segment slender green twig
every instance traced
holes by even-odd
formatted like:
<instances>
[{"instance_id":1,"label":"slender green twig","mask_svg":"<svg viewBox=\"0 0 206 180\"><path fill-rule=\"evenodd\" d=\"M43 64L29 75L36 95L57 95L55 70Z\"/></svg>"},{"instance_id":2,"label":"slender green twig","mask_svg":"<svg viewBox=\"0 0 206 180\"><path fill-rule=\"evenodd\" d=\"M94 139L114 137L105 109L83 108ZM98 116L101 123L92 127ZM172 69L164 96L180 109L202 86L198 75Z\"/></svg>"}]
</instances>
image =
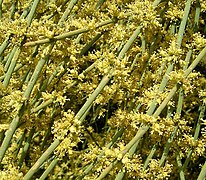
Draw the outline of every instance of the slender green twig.
<instances>
[{"instance_id":1,"label":"slender green twig","mask_svg":"<svg viewBox=\"0 0 206 180\"><path fill-rule=\"evenodd\" d=\"M16 158L18 154L20 150L20 149L22 146L23 141L24 141L27 130L25 129L23 133L20 137L18 141L17 142L18 146L15 152L15 153Z\"/></svg>"},{"instance_id":2,"label":"slender green twig","mask_svg":"<svg viewBox=\"0 0 206 180\"><path fill-rule=\"evenodd\" d=\"M188 17L190 11L191 3L192 0L187 0L184 11L184 13L180 26L177 38L177 48L180 48L181 46L182 41L184 32L185 30L186 24Z\"/></svg>"},{"instance_id":3,"label":"slender green twig","mask_svg":"<svg viewBox=\"0 0 206 180\"><path fill-rule=\"evenodd\" d=\"M56 69L49 78L50 79L46 79L42 84L40 87L40 89L37 93L35 97L33 99L31 104L33 104L31 105L35 104L34 106L35 109L37 104L38 106L39 104L40 103L34 104L37 102L41 96L41 93L45 91L46 90L48 86L56 76L60 70L62 66L64 66L66 62L67 57L66 59L65 57L64 61L63 61L58 65ZM51 104L53 101L50 103Z\"/></svg>"},{"instance_id":4,"label":"slender green twig","mask_svg":"<svg viewBox=\"0 0 206 180\"><path fill-rule=\"evenodd\" d=\"M91 30L88 28L82 28L84 29L80 29L76 30L61 34L61 35L54 36L53 38L48 38L44 39L31 42L28 42L23 45L26 46L32 46L39 45L52 42L55 41L64 39L72 37L76 35L78 35L82 33L85 33ZM115 21L111 19L109 20L108 20L98 24L97 27L98 28L102 26L103 26L114 23Z\"/></svg>"},{"instance_id":5,"label":"slender green twig","mask_svg":"<svg viewBox=\"0 0 206 180\"><path fill-rule=\"evenodd\" d=\"M162 156L160 160L160 167L162 167L163 166L166 159L168 155L170 147L171 147L172 141L173 141L178 129L178 127L177 125L174 129L173 133L172 131L171 137L168 140L164 148L164 150ZM181 113L183 106L184 92L182 88L183 87L180 87L178 101L176 112L176 115L181 116ZM186 70L188 66L192 53L192 50L189 50L186 57L185 62L185 66L184 64L183 70Z\"/></svg>"},{"instance_id":6,"label":"slender green twig","mask_svg":"<svg viewBox=\"0 0 206 180\"><path fill-rule=\"evenodd\" d=\"M58 160L56 157L50 164L48 167L44 172L39 179L39 180L43 180L47 178L48 175L53 169L58 162Z\"/></svg>"},{"instance_id":7,"label":"slender green twig","mask_svg":"<svg viewBox=\"0 0 206 180\"><path fill-rule=\"evenodd\" d=\"M90 171L91 173L91 171L94 167L99 161L104 154L104 151L102 151L102 153L97 157L96 161L93 162L89 165L88 166L84 171L80 177L77 179L82 180ZM118 138L122 136L124 129L122 128L118 130L117 131L113 137L110 143L106 145L106 149L107 147L108 149L111 148L112 145L116 142Z\"/></svg>"},{"instance_id":8,"label":"slender green twig","mask_svg":"<svg viewBox=\"0 0 206 180\"><path fill-rule=\"evenodd\" d=\"M26 174L24 177L24 180L30 180L34 173L38 171L39 167L44 163L49 156L53 153L54 149L57 149L55 148L59 145L60 141L56 139L49 147L36 162L32 167Z\"/></svg>"},{"instance_id":9,"label":"slender green twig","mask_svg":"<svg viewBox=\"0 0 206 180\"><path fill-rule=\"evenodd\" d=\"M201 122L204 117L205 112L205 108L206 108L204 104L200 106L199 109L200 112L199 115L197 122L197 124L195 129L194 138L193 136L193 141L196 141L197 140L200 133ZM181 169L183 172L185 171L188 165L192 155L193 151L193 149L190 149L187 154L187 157Z\"/></svg>"},{"instance_id":10,"label":"slender green twig","mask_svg":"<svg viewBox=\"0 0 206 180\"><path fill-rule=\"evenodd\" d=\"M200 4L199 0L197 0L196 3L195 19L194 20L194 32L198 32L197 31L199 27L199 21L201 10Z\"/></svg>"},{"instance_id":11,"label":"slender green twig","mask_svg":"<svg viewBox=\"0 0 206 180\"><path fill-rule=\"evenodd\" d=\"M199 54L189 67L188 66L187 70L184 71L184 78L185 78L191 73L201 60L204 60L205 62L206 58L206 46Z\"/></svg>"},{"instance_id":12,"label":"slender green twig","mask_svg":"<svg viewBox=\"0 0 206 180\"><path fill-rule=\"evenodd\" d=\"M178 128L177 125L174 129L174 130L171 135L169 139L168 139L166 144L164 148L164 150L159 163L161 168L162 167L163 167L165 161L167 157L172 143L177 132Z\"/></svg>"},{"instance_id":13,"label":"slender green twig","mask_svg":"<svg viewBox=\"0 0 206 180\"><path fill-rule=\"evenodd\" d=\"M160 4L162 0L155 0L152 4L153 7L155 8Z\"/></svg>"},{"instance_id":14,"label":"slender green twig","mask_svg":"<svg viewBox=\"0 0 206 180\"><path fill-rule=\"evenodd\" d=\"M21 48L16 46L12 49L15 50L11 52L14 52L14 57L12 59L11 63L7 72L5 76L4 83L3 81L3 86L7 87L9 83L10 79L16 65L17 60L19 55L21 51ZM28 25L29 27L31 23L35 12L38 4L39 2L39 0L34 0L34 1L29 14L28 15L26 20L27 20Z\"/></svg>"},{"instance_id":15,"label":"slender green twig","mask_svg":"<svg viewBox=\"0 0 206 180\"><path fill-rule=\"evenodd\" d=\"M127 51L128 51L131 46L137 37L140 33L142 28L142 25L140 25L140 27L139 25L135 31L134 31L132 35L127 42L123 47L120 52L118 56L119 59L122 59Z\"/></svg>"},{"instance_id":16,"label":"slender green twig","mask_svg":"<svg viewBox=\"0 0 206 180\"><path fill-rule=\"evenodd\" d=\"M27 70L21 78L22 85L23 87L23 83L27 84L29 80L29 79L31 76L31 68L28 68Z\"/></svg>"},{"instance_id":17,"label":"slender green twig","mask_svg":"<svg viewBox=\"0 0 206 180\"><path fill-rule=\"evenodd\" d=\"M129 156L131 159L137 150L137 147L139 143L139 141L137 141L131 148L129 151Z\"/></svg>"},{"instance_id":18,"label":"slender green twig","mask_svg":"<svg viewBox=\"0 0 206 180\"><path fill-rule=\"evenodd\" d=\"M26 141L22 150L22 152L21 156L19 160L18 166L21 168L23 164L23 162L27 154L29 147L31 143L32 138L34 134L35 130L33 127L30 131Z\"/></svg>"},{"instance_id":19,"label":"slender green twig","mask_svg":"<svg viewBox=\"0 0 206 180\"><path fill-rule=\"evenodd\" d=\"M43 67L48 60L49 59L49 55L54 45L54 43L53 43L49 46L48 47L48 51L47 55L44 56L46 57L41 58L41 59L38 63L34 71L30 80L27 88L24 93L24 95L23 95L25 99L29 99L31 93L38 78L43 68Z\"/></svg>"},{"instance_id":20,"label":"slender green twig","mask_svg":"<svg viewBox=\"0 0 206 180\"><path fill-rule=\"evenodd\" d=\"M51 130L54 120L54 115L56 111L57 104L55 104L52 109L51 116L51 120L49 124L49 126L46 132L42 143L40 148L42 151L47 144L48 142L48 138L49 139L51 134Z\"/></svg>"},{"instance_id":21,"label":"slender green twig","mask_svg":"<svg viewBox=\"0 0 206 180\"><path fill-rule=\"evenodd\" d=\"M106 0L98 0L98 1L95 7L96 11L98 9L102 6L105 1Z\"/></svg>"},{"instance_id":22,"label":"slender green twig","mask_svg":"<svg viewBox=\"0 0 206 180\"><path fill-rule=\"evenodd\" d=\"M4 58L3 62L5 62L4 71L7 72L11 63L11 62L18 47L16 45L9 54Z\"/></svg>"},{"instance_id":23,"label":"slender green twig","mask_svg":"<svg viewBox=\"0 0 206 180\"><path fill-rule=\"evenodd\" d=\"M3 86L6 87L7 87L10 81L10 79L15 68L17 61L18 58L21 51L22 50L18 47L16 47L15 52L10 65L8 71L6 72L5 77L3 82Z\"/></svg>"},{"instance_id":24,"label":"slender green twig","mask_svg":"<svg viewBox=\"0 0 206 180\"><path fill-rule=\"evenodd\" d=\"M6 135L4 139L0 148L0 163L2 162L3 158L8 147L10 143L10 141L12 138L14 133L18 126L21 115L20 117L19 115L15 117L12 121L10 125L8 131L7 129Z\"/></svg>"},{"instance_id":25,"label":"slender green twig","mask_svg":"<svg viewBox=\"0 0 206 180\"><path fill-rule=\"evenodd\" d=\"M30 11L32 7L33 3L33 1L30 1L30 2L27 8L25 9L24 10L20 17L20 19L22 19L26 18L26 17Z\"/></svg>"},{"instance_id":26,"label":"slender green twig","mask_svg":"<svg viewBox=\"0 0 206 180\"><path fill-rule=\"evenodd\" d=\"M181 170L182 164L179 152L177 152L176 159L177 164L179 169L179 174L180 180L185 180L185 176L183 171Z\"/></svg>"},{"instance_id":27,"label":"slender green twig","mask_svg":"<svg viewBox=\"0 0 206 180\"><path fill-rule=\"evenodd\" d=\"M35 113L44 108L53 103L54 99L50 99L46 101L41 104L35 108L34 107L31 111L31 113Z\"/></svg>"},{"instance_id":28,"label":"slender green twig","mask_svg":"<svg viewBox=\"0 0 206 180\"><path fill-rule=\"evenodd\" d=\"M115 179L116 180L123 180L125 176L126 168L122 169L124 170L120 170Z\"/></svg>"},{"instance_id":29,"label":"slender green twig","mask_svg":"<svg viewBox=\"0 0 206 180\"><path fill-rule=\"evenodd\" d=\"M165 75L164 75L159 88L159 92L162 93L164 90L166 86L169 79L169 76L168 76L171 71L173 70L174 65L173 63L169 65L166 71ZM150 115L152 115L157 105L157 101L158 100L154 99L151 104L148 110L147 109L147 114Z\"/></svg>"},{"instance_id":30,"label":"slender green twig","mask_svg":"<svg viewBox=\"0 0 206 180\"><path fill-rule=\"evenodd\" d=\"M26 18L28 26L30 26L33 18L36 11L36 9L38 5L40 0L34 0L30 11L27 17Z\"/></svg>"},{"instance_id":31,"label":"slender green twig","mask_svg":"<svg viewBox=\"0 0 206 180\"><path fill-rule=\"evenodd\" d=\"M17 8L17 0L13 0L12 7L11 8L10 19L12 19L13 20L15 12Z\"/></svg>"},{"instance_id":32,"label":"slender green twig","mask_svg":"<svg viewBox=\"0 0 206 180\"><path fill-rule=\"evenodd\" d=\"M80 56L84 55L95 43L102 35L104 33L98 33L91 41L84 46L80 53Z\"/></svg>"},{"instance_id":33,"label":"slender green twig","mask_svg":"<svg viewBox=\"0 0 206 180\"><path fill-rule=\"evenodd\" d=\"M89 107L88 107L84 113L84 115L83 113L80 119L79 117L79 121L82 122L84 121L90 110L92 106L92 102ZM95 120L97 116L98 116L97 114L94 118ZM94 121L92 117L92 120L90 121Z\"/></svg>"},{"instance_id":34,"label":"slender green twig","mask_svg":"<svg viewBox=\"0 0 206 180\"><path fill-rule=\"evenodd\" d=\"M3 0L0 0L0 18L2 18L2 8Z\"/></svg>"},{"instance_id":35,"label":"slender green twig","mask_svg":"<svg viewBox=\"0 0 206 180\"><path fill-rule=\"evenodd\" d=\"M146 170L148 165L155 153L157 149L157 144L154 144L151 150L144 163L143 169Z\"/></svg>"},{"instance_id":36,"label":"slender green twig","mask_svg":"<svg viewBox=\"0 0 206 180\"><path fill-rule=\"evenodd\" d=\"M206 174L206 160L203 166L202 165L201 171L198 176L197 180L205 180Z\"/></svg>"},{"instance_id":37,"label":"slender green twig","mask_svg":"<svg viewBox=\"0 0 206 180\"><path fill-rule=\"evenodd\" d=\"M77 2L79 0L71 0L68 6L67 7L67 8L64 13L60 20L59 20L58 24L61 24L67 20L67 18L72 10L74 6Z\"/></svg>"},{"instance_id":38,"label":"slender green twig","mask_svg":"<svg viewBox=\"0 0 206 180\"><path fill-rule=\"evenodd\" d=\"M199 113L200 111L197 123L195 130L194 137L194 141L197 140L200 133L200 129L202 122L203 117L204 119L206 108L205 104L202 104L199 108Z\"/></svg>"},{"instance_id":39,"label":"slender green twig","mask_svg":"<svg viewBox=\"0 0 206 180\"><path fill-rule=\"evenodd\" d=\"M111 73L103 77L102 81L100 83L93 93L91 95L89 98L82 107L76 115L75 117L78 119L82 119L81 118L87 110L90 106L91 108L91 105L96 98L100 93L109 81L111 79L112 75Z\"/></svg>"},{"instance_id":40,"label":"slender green twig","mask_svg":"<svg viewBox=\"0 0 206 180\"><path fill-rule=\"evenodd\" d=\"M11 35L7 37L1 45L0 48L0 55L1 57L3 53L8 46L10 42L11 36Z\"/></svg>"}]
</instances>

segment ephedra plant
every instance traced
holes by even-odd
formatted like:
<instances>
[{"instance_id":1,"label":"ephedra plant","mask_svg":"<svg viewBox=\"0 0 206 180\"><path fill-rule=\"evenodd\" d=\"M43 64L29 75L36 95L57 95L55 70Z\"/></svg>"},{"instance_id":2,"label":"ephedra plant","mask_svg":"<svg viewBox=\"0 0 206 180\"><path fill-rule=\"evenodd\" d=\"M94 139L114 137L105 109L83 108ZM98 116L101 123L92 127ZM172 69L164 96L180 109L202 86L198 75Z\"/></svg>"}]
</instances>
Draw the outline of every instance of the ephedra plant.
<instances>
[{"instance_id":1,"label":"ephedra plant","mask_svg":"<svg viewBox=\"0 0 206 180\"><path fill-rule=\"evenodd\" d=\"M0 179L22 179L26 180L33 179L90 179L109 179L113 180L130 179L194 179L203 180L206 176L206 123L205 116L206 94L206 42L205 33L206 1L202 0L95 0L0 0L0 105Z\"/></svg>"}]
</instances>

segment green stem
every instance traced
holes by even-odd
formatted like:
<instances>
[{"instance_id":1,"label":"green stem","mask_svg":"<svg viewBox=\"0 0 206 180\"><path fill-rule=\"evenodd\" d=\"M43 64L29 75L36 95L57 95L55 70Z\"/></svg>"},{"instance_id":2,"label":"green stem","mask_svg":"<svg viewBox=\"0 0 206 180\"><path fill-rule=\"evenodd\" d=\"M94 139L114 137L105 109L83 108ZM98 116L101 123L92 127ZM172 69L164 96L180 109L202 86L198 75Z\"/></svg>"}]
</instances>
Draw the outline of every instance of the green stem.
<instances>
[{"instance_id":1,"label":"green stem","mask_svg":"<svg viewBox=\"0 0 206 180\"><path fill-rule=\"evenodd\" d=\"M56 76L61 68L61 66L64 66L65 62L66 61L62 61L57 67L56 69L52 74L49 79L46 79L43 83L42 81L42 86L41 84L40 89L37 93L33 99L31 105L32 103L32 105L36 103L39 98L41 97L41 93L45 91L48 86Z\"/></svg>"},{"instance_id":2,"label":"green stem","mask_svg":"<svg viewBox=\"0 0 206 180\"><path fill-rule=\"evenodd\" d=\"M109 172L119 163L119 160L114 160L101 174L98 178L95 179L97 180L101 180L106 177Z\"/></svg>"},{"instance_id":3,"label":"green stem","mask_svg":"<svg viewBox=\"0 0 206 180\"><path fill-rule=\"evenodd\" d=\"M200 112L197 123L194 135L194 140L197 140L200 133L200 128L202 121L202 120L204 117L206 109L205 104L204 104L200 106L199 109Z\"/></svg>"},{"instance_id":4,"label":"green stem","mask_svg":"<svg viewBox=\"0 0 206 180\"><path fill-rule=\"evenodd\" d=\"M194 69L200 61L204 59L205 61L206 59L206 46L199 54L189 67L188 66L187 70L185 70L184 74L184 78L186 78Z\"/></svg>"},{"instance_id":5,"label":"green stem","mask_svg":"<svg viewBox=\"0 0 206 180\"><path fill-rule=\"evenodd\" d=\"M11 9L10 19L13 20L14 19L14 15L17 9L17 0L13 0L12 6Z\"/></svg>"},{"instance_id":6,"label":"green stem","mask_svg":"<svg viewBox=\"0 0 206 180\"><path fill-rule=\"evenodd\" d=\"M40 0L34 0L30 11L27 17L26 18L28 26L30 26L35 13L35 12L37 8L37 6Z\"/></svg>"},{"instance_id":7,"label":"green stem","mask_svg":"<svg viewBox=\"0 0 206 180\"><path fill-rule=\"evenodd\" d=\"M176 26L175 22L172 22L172 24L170 24L170 31L171 35L174 35L176 31Z\"/></svg>"},{"instance_id":8,"label":"green stem","mask_svg":"<svg viewBox=\"0 0 206 180\"><path fill-rule=\"evenodd\" d=\"M155 0L152 5L155 9L159 4L160 4L162 0Z\"/></svg>"},{"instance_id":9,"label":"green stem","mask_svg":"<svg viewBox=\"0 0 206 180\"><path fill-rule=\"evenodd\" d=\"M39 180L43 180L47 178L48 175L53 169L58 162L58 159L55 158L50 164L44 172L39 179Z\"/></svg>"},{"instance_id":10,"label":"green stem","mask_svg":"<svg viewBox=\"0 0 206 180\"><path fill-rule=\"evenodd\" d=\"M163 110L166 106L170 100L175 94L178 89L179 89L181 85L180 84L176 84L168 94L166 98L165 98L161 104L154 113L153 115L154 117L158 117Z\"/></svg>"},{"instance_id":11,"label":"green stem","mask_svg":"<svg viewBox=\"0 0 206 180\"><path fill-rule=\"evenodd\" d=\"M121 171L123 170L119 171L119 172L116 177L115 180L123 180L125 175L125 172L126 170Z\"/></svg>"},{"instance_id":12,"label":"green stem","mask_svg":"<svg viewBox=\"0 0 206 180\"><path fill-rule=\"evenodd\" d=\"M43 150L45 146L48 142L48 140L51 135L51 127L53 124L52 122L51 124L46 132L46 134L41 145L41 150Z\"/></svg>"},{"instance_id":13,"label":"green stem","mask_svg":"<svg viewBox=\"0 0 206 180\"><path fill-rule=\"evenodd\" d=\"M10 42L11 36L11 35L7 37L1 45L0 48L0 55L1 57L3 53L8 46Z\"/></svg>"},{"instance_id":14,"label":"green stem","mask_svg":"<svg viewBox=\"0 0 206 180\"><path fill-rule=\"evenodd\" d=\"M157 148L157 144L154 144L151 150L144 163L143 169L146 170L148 165L155 153Z\"/></svg>"},{"instance_id":15,"label":"green stem","mask_svg":"<svg viewBox=\"0 0 206 180\"><path fill-rule=\"evenodd\" d=\"M17 157L21 147L22 147L22 144L24 140L27 130L25 129L23 133L20 137L18 141L17 142L18 146L15 152L15 156Z\"/></svg>"},{"instance_id":16,"label":"green stem","mask_svg":"<svg viewBox=\"0 0 206 180\"><path fill-rule=\"evenodd\" d=\"M24 65L22 64L17 64L19 65L15 65L17 66L15 67L13 72L15 72L22 68ZM4 74L4 75L0 77L0 81L3 81L1 80L5 79L6 74Z\"/></svg>"},{"instance_id":17,"label":"green stem","mask_svg":"<svg viewBox=\"0 0 206 180\"><path fill-rule=\"evenodd\" d=\"M0 133L0 145L1 145L5 136L5 131L7 130L2 130Z\"/></svg>"},{"instance_id":18,"label":"green stem","mask_svg":"<svg viewBox=\"0 0 206 180\"><path fill-rule=\"evenodd\" d=\"M59 21L58 24L61 24L67 20L67 18L72 10L74 6L77 2L79 0L71 0L68 6L63 15Z\"/></svg>"},{"instance_id":19,"label":"green stem","mask_svg":"<svg viewBox=\"0 0 206 180\"><path fill-rule=\"evenodd\" d=\"M32 6L33 1L31 1L27 8L24 10L20 17L20 19L24 19L28 14L29 13Z\"/></svg>"},{"instance_id":20,"label":"green stem","mask_svg":"<svg viewBox=\"0 0 206 180\"><path fill-rule=\"evenodd\" d=\"M182 41L184 32L185 30L187 20L189 15L191 5L191 1L193 0L187 0L186 4L185 5L184 13L180 26L177 38L177 48L180 48L181 46Z\"/></svg>"},{"instance_id":21,"label":"green stem","mask_svg":"<svg viewBox=\"0 0 206 180\"><path fill-rule=\"evenodd\" d=\"M28 137L26 141L23 150L22 148L22 153L19 161L18 166L21 168L23 164L23 162L27 154L29 147L31 143L31 141L35 131L34 128L32 128L29 133Z\"/></svg>"},{"instance_id":22,"label":"green stem","mask_svg":"<svg viewBox=\"0 0 206 180\"><path fill-rule=\"evenodd\" d=\"M2 18L2 8L3 0L0 0L0 18Z\"/></svg>"},{"instance_id":23,"label":"green stem","mask_svg":"<svg viewBox=\"0 0 206 180\"><path fill-rule=\"evenodd\" d=\"M169 73L173 70L174 64L170 64L167 69L165 75L164 75L159 88L159 92L162 93L166 86L169 79ZM151 104L148 110L147 109L147 114L150 115L152 115L157 105L157 101L158 100L154 99Z\"/></svg>"},{"instance_id":24,"label":"green stem","mask_svg":"<svg viewBox=\"0 0 206 180\"><path fill-rule=\"evenodd\" d=\"M201 171L197 179L198 180L205 180L206 174L206 160L203 166L202 165Z\"/></svg>"},{"instance_id":25,"label":"green stem","mask_svg":"<svg viewBox=\"0 0 206 180\"><path fill-rule=\"evenodd\" d=\"M91 105L96 98L100 93L109 81L111 79L112 75L110 72L108 75L104 76L97 88L95 90L88 99L76 115L75 117L78 119L82 119L81 118Z\"/></svg>"},{"instance_id":26,"label":"green stem","mask_svg":"<svg viewBox=\"0 0 206 180\"><path fill-rule=\"evenodd\" d=\"M23 45L26 46L32 46L48 43L55 41L64 39L72 37L76 35L90 31L90 29L86 28L82 28L84 29L80 29L76 30L61 34L61 35L54 36L53 38L48 38L44 39L31 42L28 42ZM115 22L115 21L111 19L106 21L105 21L101 23L98 24L100 25L97 25L97 28L99 28L99 27L107 25Z\"/></svg>"},{"instance_id":27,"label":"green stem","mask_svg":"<svg viewBox=\"0 0 206 180\"><path fill-rule=\"evenodd\" d=\"M2 162L3 158L8 147L10 143L11 138L12 140L13 134L14 134L16 129L17 129L19 123L20 117L18 116L16 116L11 123L8 130L7 129L6 135L0 148L0 163Z\"/></svg>"},{"instance_id":28,"label":"green stem","mask_svg":"<svg viewBox=\"0 0 206 180\"><path fill-rule=\"evenodd\" d=\"M194 133L193 141L196 141L197 140L200 133L201 122L204 117L205 111L205 106L203 103L203 105L199 107L200 114L199 115L197 123L195 130L195 135ZM187 155L187 157L182 167L182 168L183 173L186 169L188 165L192 155L193 151L193 149L190 149Z\"/></svg>"},{"instance_id":29,"label":"green stem","mask_svg":"<svg viewBox=\"0 0 206 180\"><path fill-rule=\"evenodd\" d=\"M96 11L98 9L102 6L105 1L106 0L98 0L98 1L95 7Z\"/></svg>"},{"instance_id":30,"label":"green stem","mask_svg":"<svg viewBox=\"0 0 206 180\"><path fill-rule=\"evenodd\" d=\"M4 71L7 72L11 63L11 62L18 47L16 45L9 54L4 58L3 63L5 62Z\"/></svg>"},{"instance_id":31,"label":"green stem","mask_svg":"<svg viewBox=\"0 0 206 180\"><path fill-rule=\"evenodd\" d=\"M56 139L49 147L36 162L30 169L26 174L23 179L26 180L30 180L34 174L35 173L37 172L39 168L48 158L53 152L60 143L60 141Z\"/></svg>"},{"instance_id":32,"label":"green stem","mask_svg":"<svg viewBox=\"0 0 206 180\"><path fill-rule=\"evenodd\" d=\"M41 104L35 108L34 107L31 111L31 113L35 113L44 108L53 103L54 99L50 99L46 101Z\"/></svg>"},{"instance_id":33,"label":"green stem","mask_svg":"<svg viewBox=\"0 0 206 180\"><path fill-rule=\"evenodd\" d=\"M180 158L179 151L176 156L176 160L179 170L179 174L180 180L185 180L185 176L184 173L181 168L182 167L182 163Z\"/></svg>"},{"instance_id":34,"label":"green stem","mask_svg":"<svg viewBox=\"0 0 206 180\"><path fill-rule=\"evenodd\" d=\"M5 75L4 81L3 82L3 86L6 87L8 86L13 72L15 68L17 61L18 58L20 54L21 50L19 47L14 48L16 49L10 65L8 70Z\"/></svg>"},{"instance_id":35,"label":"green stem","mask_svg":"<svg viewBox=\"0 0 206 180\"><path fill-rule=\"evenodd\" d=\"M50 51L51 52L54 45L53 43L48 47L48 51L47 55L44 56L46 57L41 58L36 66L31 78L28 85L27 89L25 91L23 96L28 100L34 87L34 85L35 85L38 78L43 68L43 67L48 60L50 55Z\"/></svg>"},{"instance_id":36,"label":"green stem","mask_svg":"<svg viewBox=\"0 0 206 180\"><path fill-rule=\"evenodd\" d=\"M82 176L77 179L82 180L94 167L99 161L101 158L105 153L103 150L102 153L97 157L96 161L90 164L82 174ZM110 143L106 145L106 149L107 147L108 149L112 147L112 146L118 139L118 138L122 136L124 129L122 128L118 130L117 131L113 137Z\"/></svg>"},{"instance_id":37,"label":"green stem","mask_svg":"<svg viewBox=\"0 0 206 180\"><path fill-rule=\"evenodd\" d=\"M122 59L127 51L128 51L131 46L137 37L140 33L142 28L142 26L138 26L137 28L129 39L120 52L118 56L118 59Z\"/></svg>"},{"instance_id":38,"label":"green stem","mask_svg":"<svg viewBox=\"0 0 206 180\"><path fill-rule=\"evenodd\" d=\"M170 148L176 134L178 129L178 126L176 126L174 130L171 135L171 136L168 140L164 148L164 150L161 158L159 163L161 168L162 167L163 167L165 161L168 155L169 151Z\"/></svg>"},{"instance_id":39,"label":"green stem","mask_svg":"<svg viewBox=\"0 0 206 180\"><path fill-rule=\"evenodd\" d=\"M199 0L197 0L196 3L195 19L194 20L194 32L197 32L199 28L199 21L201 10L201 8Z\"/></svg>"},{"instance_id":40,"label":"green stem","mask_svg":"<svg viewBox=\"0 0 206 180\"><path fill-rule=\"evenodd\" d=\"M98 33L91 41L84 46L80 53L80 56L84 55L87 51L88 53L88 51L95 43L102 35L104 33Z\"/></svg>"},{"instance_id":41,"label":"green stem","mask_svg":"<svg viewBox=\"0 0 206 180\"><path fill-rule=\"evenodd\" d=\"M31 77L31 69L29 67L24 74L23 74L21 78L22 85L23 87L23 83L27 83L29 81L26 82L27 77L28 79L29 73Z\"/></svg>"}]
</instances>

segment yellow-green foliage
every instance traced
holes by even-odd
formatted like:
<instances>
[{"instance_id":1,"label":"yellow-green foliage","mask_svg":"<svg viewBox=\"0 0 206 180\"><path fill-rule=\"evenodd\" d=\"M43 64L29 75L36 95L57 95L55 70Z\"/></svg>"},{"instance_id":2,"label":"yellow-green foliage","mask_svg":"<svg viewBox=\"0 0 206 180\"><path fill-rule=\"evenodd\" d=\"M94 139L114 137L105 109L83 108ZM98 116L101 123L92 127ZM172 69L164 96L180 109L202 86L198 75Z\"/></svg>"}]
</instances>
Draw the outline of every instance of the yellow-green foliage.
<instances>
[{"instance_id":1,"label":"yellow-green foliage","mask_svg":"<svg viewBox=\"0 0 206 180\"><path fill-rule=\"evenodd\" d=\"M78 179L162 179L204 179L206 175L205 159L206 153L206 124L205 117L206 93L206 30L205 25L206 1L202 0L89 0L32 0L0 0L0 94L0 160L1 164L0 179Z\"/></svg>"}]
</instances>

